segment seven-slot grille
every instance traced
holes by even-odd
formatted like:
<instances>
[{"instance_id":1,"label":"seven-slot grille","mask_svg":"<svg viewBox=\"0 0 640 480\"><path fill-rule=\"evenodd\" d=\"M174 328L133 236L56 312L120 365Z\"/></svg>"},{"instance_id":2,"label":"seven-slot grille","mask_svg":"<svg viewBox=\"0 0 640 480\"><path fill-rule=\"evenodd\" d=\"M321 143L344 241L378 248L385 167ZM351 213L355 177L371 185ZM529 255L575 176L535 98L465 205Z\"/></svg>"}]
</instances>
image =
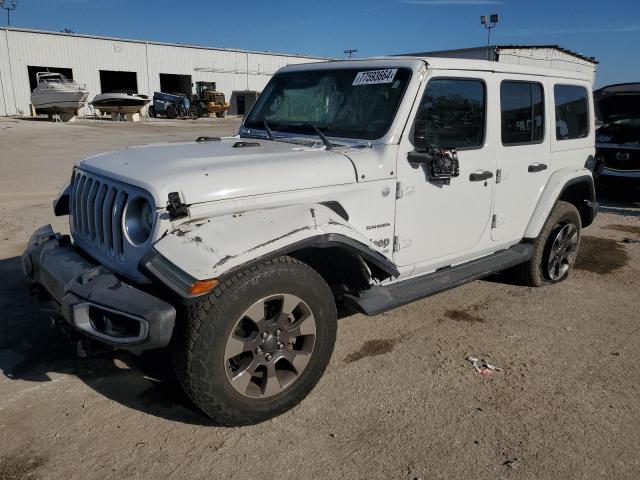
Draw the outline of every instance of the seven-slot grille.
<instances>
[{"instance_id":1,"label":"seven-slot grille","mask_svg":"<svg viewBox=\"0 0 640 480\"><path fill-rule=\"evenodd\" d=\"M117 184L108 180L76 170L74 174L70 207L72 224L71 229L75 239L80 239L102 253L119 260L124 260L123 213L129 194Z\"/></svg>"}]
</instances>

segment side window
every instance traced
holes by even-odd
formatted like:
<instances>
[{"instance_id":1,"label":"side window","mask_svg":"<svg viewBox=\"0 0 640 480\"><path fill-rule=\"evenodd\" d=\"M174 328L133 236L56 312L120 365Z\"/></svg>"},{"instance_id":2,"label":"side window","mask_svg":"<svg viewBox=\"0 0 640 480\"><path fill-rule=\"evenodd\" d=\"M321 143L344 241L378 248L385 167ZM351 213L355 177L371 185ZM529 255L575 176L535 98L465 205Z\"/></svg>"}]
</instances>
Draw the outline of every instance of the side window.
<instances>
[{"instance_id":1,"label":"side window","mask_svg":"<svg viewBox=\"0 0 640 480\"><path fill-rule=\"evenodd\" d=\"M461 79L443 79L430 80L421 102L415 121L413 137L413 145L418 148L426 148L432 145L461 149L478 148L483 144L485 127L485 105L486 101L485 84L481 80Z\"/></svg>"},{"instance_id":2,"label":"side window","mask_svg":"<svg viewBox=\"0 0 640 480\"><path fill-rule=\"evenodd\" d=\"M543 88L541 84L537 83L514 81L503 81L500 88L501 104L501 135L503 145L514 145L533 144L542 142L544 135L544 111Z\"/></svg>"},{"instance_id":3,"label":"side window","mask_svg":"<svg viewBox=\"0 0 640 480\"><path fill-rule=\"evenodd\" d=\"M562 140L577 139L587 137L589 132L589 120L588 97L587 91L584 87L573 85L555 85L554 90L556 118L556 136L557 140Z\"/></svg>"}]
</instances>

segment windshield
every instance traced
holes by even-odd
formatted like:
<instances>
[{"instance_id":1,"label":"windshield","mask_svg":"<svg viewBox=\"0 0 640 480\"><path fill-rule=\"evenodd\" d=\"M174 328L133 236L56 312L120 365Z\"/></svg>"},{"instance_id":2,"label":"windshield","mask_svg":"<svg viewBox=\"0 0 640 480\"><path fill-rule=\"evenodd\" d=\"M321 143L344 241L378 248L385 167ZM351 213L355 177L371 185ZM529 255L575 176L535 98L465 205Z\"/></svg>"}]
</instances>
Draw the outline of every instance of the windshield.
<instances>
[{"instance_id":1,"label":"windshield","mask_svg":"<svg viewBox=\"0 0 640 480\"><path fill-rule=\"evenodd\" d=\"M411 70L397 68L371 70L355 69L342 69L290 72L277 74L269 83L248 116L244 124L248 128L264 129L265 120L274 132L281 131L296 133L308 133L311 124L328 136L371 140L381 138L389 128L411 77Z\"/></svg>"},{"instance_id":2,"label":"windshield","mask_svg":"<svg viewBox=\"0 0 640 480\"><path fill-rule=\"evenodd\" d=\"M606 124L618 124L622 126L631 126L636 127L640 126L640 93L632 94L615 94L605 97L598 101L599 118Z\"/></svg>"},{"instance_id":3,"label":"windshield","mask_svg":"<svg viewBox=\"0 0 640 480\"><path fill-rule=\"evenodd\" d=\"M51 75L53 76L41 76L40 79L42 82L51 83L59 83L68 84L73 83L73 82L64 77L60 76L55 76Z\"/></svg>"}]
</instances>

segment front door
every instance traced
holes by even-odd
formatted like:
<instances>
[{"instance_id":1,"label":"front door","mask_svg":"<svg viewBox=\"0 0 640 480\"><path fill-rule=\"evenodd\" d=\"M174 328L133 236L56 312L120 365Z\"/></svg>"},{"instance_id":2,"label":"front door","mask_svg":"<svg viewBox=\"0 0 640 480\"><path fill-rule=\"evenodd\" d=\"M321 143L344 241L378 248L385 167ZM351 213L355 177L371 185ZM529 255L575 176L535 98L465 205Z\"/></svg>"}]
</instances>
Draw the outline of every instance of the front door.
<instances>
[{"instance_id":1,"label":"front door","mask_svg":"<svg viewBox=\"0 0 640 480\"><path fill-rule=\"evenodd\" d=\"M490 73L473 78L461 77L459 72L439 72L437 76L430 78L419 103L415 108L414 119L409 135L404 135L400 146L397 170L399 185L396 209L396 249L393 260L402 267L423 262L436 264L461 254L474 252L491 224L491 207L495 176L495 151L487 136L487 123L495 114L486 106L494 100L488 87L493 79ZM408 158L408 152L423 150L431 145L456 148L459 161L459 176L450 179L448 183L430 177L427 165L412 163Z\"/></svg>"}]
</instances>

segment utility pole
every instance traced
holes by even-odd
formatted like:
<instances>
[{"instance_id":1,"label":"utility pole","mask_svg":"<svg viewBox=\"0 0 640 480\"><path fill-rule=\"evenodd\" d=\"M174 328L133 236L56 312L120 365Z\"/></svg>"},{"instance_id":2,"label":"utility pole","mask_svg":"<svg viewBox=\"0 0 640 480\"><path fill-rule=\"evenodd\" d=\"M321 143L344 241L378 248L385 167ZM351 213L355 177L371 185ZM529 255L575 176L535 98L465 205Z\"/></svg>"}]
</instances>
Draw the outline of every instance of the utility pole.
<instances>
[{"instance_id":1,"label":"utility pole","mask_svg":"<svg viewBox=\"0 0 640 480\"><path fill-rule=\"evenodd\" d=\"M358 52L358 49L348 49L344 50L344 53L348 55L348 59L351 60L353 55L354 54Z\"/></svg>"},{"instance_id":2,"label":"utility pole","mask_svg":"<svg viewBox=\"0 0 640 480\"><path fill-rule=\"evenodd\" d=\"M7 26L10 26L10 13L11 11L16 9L17 4L17 0L11 0L11 3L7 0L0 0L0 8L5 9L7 12Z\"/></svg>"}]
</instances>

